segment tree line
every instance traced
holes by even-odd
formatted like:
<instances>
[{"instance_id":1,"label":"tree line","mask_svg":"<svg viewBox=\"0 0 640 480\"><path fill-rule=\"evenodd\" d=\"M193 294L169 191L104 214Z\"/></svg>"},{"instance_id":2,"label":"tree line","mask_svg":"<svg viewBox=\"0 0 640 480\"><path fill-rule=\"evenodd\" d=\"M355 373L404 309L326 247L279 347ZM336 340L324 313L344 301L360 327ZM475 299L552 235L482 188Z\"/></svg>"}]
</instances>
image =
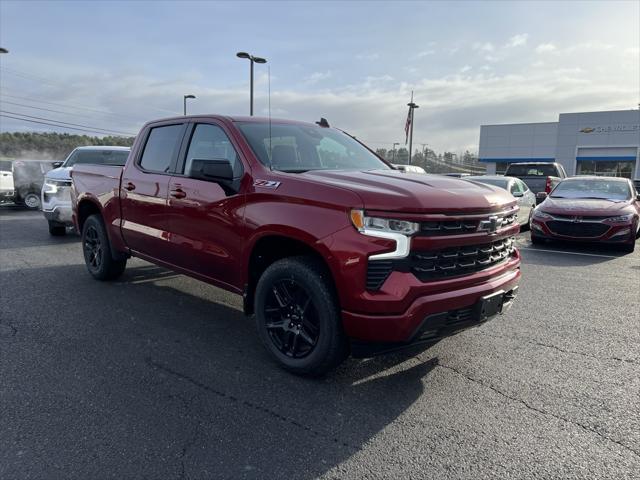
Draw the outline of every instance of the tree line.
<instances>
[{"instance_id":1,"label":"tree line","mask_svg":"<svg viewBox=\"0 0 640 480\"><path fill-rule=\"evenodd\" d=\"M64 160L69 153L77 147L93 145L108 146L132 146L135 137L106 136L102 137L50 132L45 133L31 132L1 132L0 137L0 157L40 160Z\"/></svg>"},{"instance_id":2,"label":"tree line","mask_svg":"<svg viewBox=\"0 0 640 480\"><path fill-rule=\"evenodd\" d=\"M429 173L452 173L459 172L482 173L486 170L486 166L478 161L477 154L467 151L459 155L452 152L436 153L433 149L426 148L420 152L419 148L415 150L410 163L423 168ZM402 147L396 150L380 148L376 150L376 154L389 162L397 164L408 164L409 153L407 148Z\"/></svg>"}]
</instances>

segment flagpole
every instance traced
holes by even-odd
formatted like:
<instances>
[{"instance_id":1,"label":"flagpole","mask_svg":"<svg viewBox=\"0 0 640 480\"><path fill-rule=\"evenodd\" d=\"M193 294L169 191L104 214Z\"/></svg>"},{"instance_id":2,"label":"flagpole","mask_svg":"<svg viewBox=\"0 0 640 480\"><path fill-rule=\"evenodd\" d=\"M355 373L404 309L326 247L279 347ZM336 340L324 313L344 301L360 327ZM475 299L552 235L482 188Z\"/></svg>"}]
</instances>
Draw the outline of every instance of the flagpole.
<instances>
[{"instance_id":1,"label":"flagpole","mask_svg":"<svg viewBox=\"0 0 640 480\"><path fill-rule=\"evenodd\" d=\"M412 153L412 140L413 136L414 116L414 110L420 107L413 102L413 90L411 96L411 103L407 104L410 108L409 112L410 118L410 123L409 146L409 153L408 164L411 165Z\"/></svg>"}]
</instances>

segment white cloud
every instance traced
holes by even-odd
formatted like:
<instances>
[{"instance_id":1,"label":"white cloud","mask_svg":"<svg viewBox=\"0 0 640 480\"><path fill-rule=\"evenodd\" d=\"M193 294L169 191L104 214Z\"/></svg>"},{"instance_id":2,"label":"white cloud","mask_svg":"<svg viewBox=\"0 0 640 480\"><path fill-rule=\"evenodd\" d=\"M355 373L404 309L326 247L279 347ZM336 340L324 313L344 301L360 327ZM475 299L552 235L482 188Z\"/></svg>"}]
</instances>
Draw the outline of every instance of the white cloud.
<instances>
[{"instance_id":1,"label":"white cloud","mask_svg":"<svg viewBox=\"0 0 640 480\"><path fill-rule=\"evenodd\" d=\"M416 54L416 58L422 58L428 56L433 55L437 52L435 50L431 49L427 50L426 50L419 52L420 53Z\"/></svg>"},{"instance_id":2,"label":"white cloud","mask_svg":"<svg viewBox=\"0 0 640 480\"><path fill-rule=\"evenodd\" d=\"M540 44L536 47L535 51L538 53L546 53L553 52L557 50L557 48L554 44L550 43L546 43L544 44Z\"/></svg>"},{"instance_id":3,"label":"white cloud","mask_svg":"<svg viewBox=\"0 0 640 480\"><path fill-rule=\"evenodd\" d=\"M460 73L465 73L473 69L472 68L470 65L465 65L460 69Z\"/></svg>"},{"instance_id":4,"label":"white cloud","mask_svg":"<svg viewBox=\"0 0 640 480\"><path fill-rule=\"evenodd\" d=\"M323 72L315 72L308 76L304 81L308 84L315 84L324 80L326 80L332 77L332 73L329 69L329 71Z\"/></svg>"},{"instance_id":5,"label":"white cloud","mask_svg":"<svg viewBox=\"0 0 640 480\"><path fill-rule=\"evenodd\" d=\"M489 42L483 42L485 43L479 42L477 42L472 45L473 49L477 51L491 52L495 50L495 48L493 44Z\"/></svg>"},{"instance_id":6,"label":"white cloud","mask_svg":"<svg viewBox=\"0 0 640 480\"><path fill-rule=\"evenodd\" d=\"M365 60L370 61L379 59L380 55L378 53L372 52L366 53L368 52L364 52L356 55L357 60Z\"/></svg>"},{"instance_id":7,"label":"white cloud","mask_svg":"<svg viewBox=\"0 0 640 480\"><path fill-rule=\"evenodd\" d=\"M505 47L509 48L513 47L522 46L526 44L528 39L528 34L524 33L526 34L518 34L510 38L505 46Z\"/></svg>"}]
</instances>

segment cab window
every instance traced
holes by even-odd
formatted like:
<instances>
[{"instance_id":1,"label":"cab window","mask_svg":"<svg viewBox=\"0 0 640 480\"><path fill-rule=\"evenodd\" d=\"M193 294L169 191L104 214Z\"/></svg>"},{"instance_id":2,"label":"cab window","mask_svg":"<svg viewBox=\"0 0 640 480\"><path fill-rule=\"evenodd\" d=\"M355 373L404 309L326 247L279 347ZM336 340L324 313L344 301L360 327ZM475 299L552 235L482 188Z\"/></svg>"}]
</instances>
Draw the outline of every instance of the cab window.
<instances>
[{"instance_id":1,"label":"cab window","mask_svg":"<svg viewBox=\"0 0 640 480\"><path fill-rule=\"evenodd\" d=\"M235 178L240 177L242 173L242 164L233 146L224 131L219 126L208 124L198 124L195 128L191 139L187 153L184 170L184 175L189 175L193 160L228 160L232 167Z\"/></svg>"}]
</instances>

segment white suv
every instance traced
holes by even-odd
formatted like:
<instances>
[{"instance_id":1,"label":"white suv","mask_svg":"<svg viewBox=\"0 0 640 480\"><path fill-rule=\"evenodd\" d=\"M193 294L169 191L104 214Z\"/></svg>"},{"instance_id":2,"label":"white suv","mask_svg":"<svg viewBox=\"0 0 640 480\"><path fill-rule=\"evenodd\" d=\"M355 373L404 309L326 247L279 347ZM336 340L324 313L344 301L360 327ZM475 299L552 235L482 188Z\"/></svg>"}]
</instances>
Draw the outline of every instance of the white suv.
<instances>
[{"instance_id":1,"label":"white suv","mask_svg":"<svg viewBox=\"0 0 640 480\"><path fill-rule=\"evenodd\" d=\"M70 172L76 163L124 166L130 151L130 147L106 146L86 146L74 149L60 167L46 173L41 195L43 213L48 222L50 235L59 236L66 234L66 226L72 226L72 209L70 193L71 187L71 177Z\"/></svg>"}]
</instances>

